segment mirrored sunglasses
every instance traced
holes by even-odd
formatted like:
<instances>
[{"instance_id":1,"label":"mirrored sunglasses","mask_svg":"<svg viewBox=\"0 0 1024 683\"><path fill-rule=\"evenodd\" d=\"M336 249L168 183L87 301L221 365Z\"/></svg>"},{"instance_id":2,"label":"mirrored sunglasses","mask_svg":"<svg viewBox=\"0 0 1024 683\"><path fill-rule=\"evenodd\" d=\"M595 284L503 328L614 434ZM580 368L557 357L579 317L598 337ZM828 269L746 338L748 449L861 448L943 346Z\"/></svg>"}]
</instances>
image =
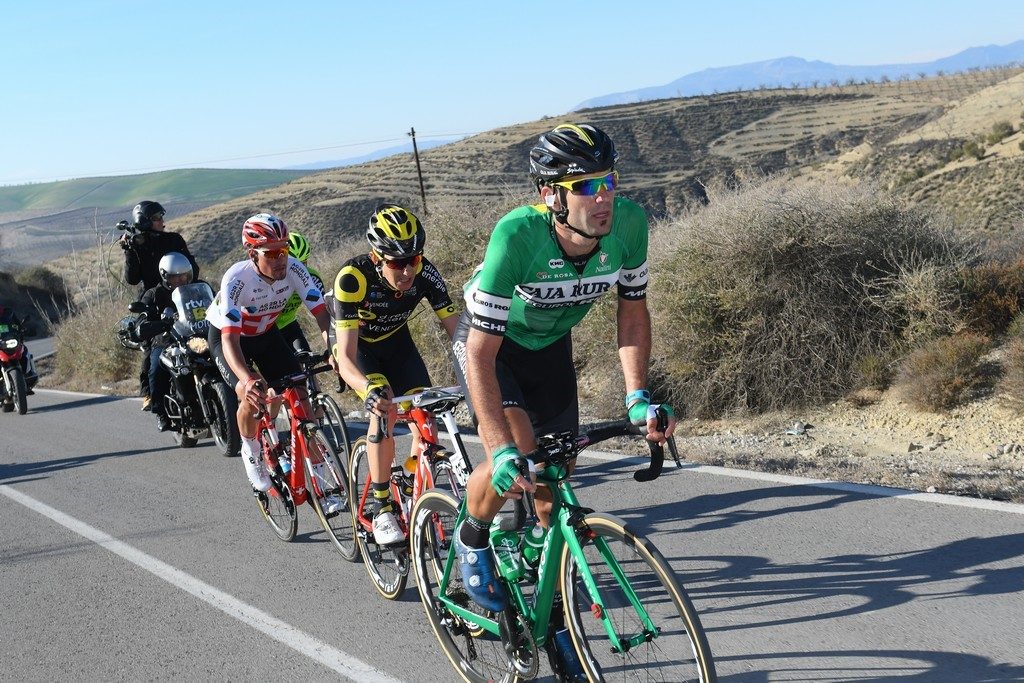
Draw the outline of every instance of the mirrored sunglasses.
<instances>
[{"instance_id":1,"label":"mirrored sunglasses","mask_svg":"<svg viewBox=\"0 0 1024 683\"><path fill-rule=\"evenodd\" d=\"M610 191L617 189L619 182L618 172L614 171L604 176L580 179L569 181L558 181L551 184L565 188L570 192L577 195L586 196L592 196L596 195L603 189Z\"/></svg>"},{"instance_id":2,"label":"mirrored sunglasses","mask_svg":"<svg viewBox=\"0 0 1024 683\"><path fill-rule=\"evenodd\" d=\"M411 257L402 259L382 259L385 266L393 270L402 270L409 266L417 267L421 260L421 255L416 255Z\"/></svg>"},{"instance_id":3,"label":"mirrored sunglasses","mask_svg":"<svg viewBox=\"0 0 1024 683\"><path fill-rule=\"evenodd\" d=\"M255 251L269 259L276 259L287 256L289 252L288 247L284 247L275 249L261 248L256 248Z\"/></svg>"}]
</instances>

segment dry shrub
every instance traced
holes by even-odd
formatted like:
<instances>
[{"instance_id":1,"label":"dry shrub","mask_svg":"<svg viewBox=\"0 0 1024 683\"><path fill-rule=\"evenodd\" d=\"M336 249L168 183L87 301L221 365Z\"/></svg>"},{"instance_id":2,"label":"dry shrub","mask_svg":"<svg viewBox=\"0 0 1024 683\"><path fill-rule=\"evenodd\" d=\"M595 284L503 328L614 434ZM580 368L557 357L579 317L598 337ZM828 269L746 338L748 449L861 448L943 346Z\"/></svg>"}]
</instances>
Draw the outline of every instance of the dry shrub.
<instances>
[{"instance_id":1,"label":"dry shrub","mask_svg":"<svg viewBox=\"0 0 1024 683\"><path fill-rule=\"evenodd\" d=\"M977 392L988 384L990 377L981 364L982 357L989 350L991 343L988 337L972 333L937 339L911 353L903 363L898 384L900 393L908 403L921 410L937 412L948 410L973 398Z\"/></svg>"},{"instance_id":2,"label":"dry shrub","mask_svg":"<svg viewBox=\"0 0 1024 683\"><path fill-rule=\"evenodd\" d=\"M76 276L74 283L76 289L67 289L67 296L74 303L62 315L54 331L55 343L55 384L97 391L101 383L111 383L136 378L140 361L139 352L123 348L116 338L116 325L121 318L129 314L126 306L137 298L137 289L127 285L117 277L121 269L119 249L116 253L108 249L103 252L100 258L80 258L76 251L67 258Z\"/></svg>"},{"instance_id":3,"label":"dry shrub","mask_svg":"<svg viewBox=\"0 0 1024 683\"><path fill-rule=\"evenodd\" d=\"M709 191L709 205L656 229L651 239L652 279L651 305L655 332L655 355L666 376L673 403L684 403L698 416L716 416L731 411L758 412L817 404L843 395L860 383L870 358L896 358L925 341L957 330L962 326L960 294L955 275L974 261L975 249L929 215L874 187L788 182L775 177L735 189Z\"/></svg>"},{"instance_id":4,"label":"dry shrub","mask_svg":"<svg viewBox=\"0 0 1024 683\"><path fill-rule=\"evenodd\" d=\"M19 273L16 277L16 281L20 286L36 289L58 300L67 301L67 287L63 278L44 266L35 266Z\"/></svg>"},{"instance_id":5,"label":"dry shrub","mask_svg":"<svg viewBox=\"0 0 1024 683\"><path fill-rule=\"evenodd\" d=\"M879 354L868 354L856 360L853 365L854 376L853 378L854 386L859 389L876 390L884 390L890 386L895 372L891 361Z\"/></svg>"},{"instance_id":6,"label":"dry shrub","mask_svg":"<svg viewBox=\"0 0 1024 683\"><path fill-rule=\"evenodd\" d=\"M991 335L1000 335L1005 333L1013 320L1021 311L1024 304L1024 259L1019 258L1011 262L1000 260L991 261L966 270L962 274L965 303L967 308L966 317L969 327L980 334Z\"/></svg>"},{"instance_id":7,"label":"dry shrub","mask_svg":"<svg viewBox=\"0 0 1024 683\"><path fill-rule=\"evenodd\" d=\"M116 323L128 313L127 306L135 297L124 290L121 295L90 300L80 305L75 316L63 318L55 330L56 370L56 382L62 384L70 383L98 389L98 383L111 383L130 378L137 374L140 361L140 352L127 350L121 346L116 337Z\"/></svg>"},{"instance_id":8,"label":"dry shrub","mask_svg":"<svg viewBox=\"0 0 1024 683\"><path fill-rule=\"evenodd\" d=\"M1016 335L1004 346L1003 367L1003 376L998 387L1001 401L1019 415L1024 415L1024 336Z\"/></svg>"}]
</instances>

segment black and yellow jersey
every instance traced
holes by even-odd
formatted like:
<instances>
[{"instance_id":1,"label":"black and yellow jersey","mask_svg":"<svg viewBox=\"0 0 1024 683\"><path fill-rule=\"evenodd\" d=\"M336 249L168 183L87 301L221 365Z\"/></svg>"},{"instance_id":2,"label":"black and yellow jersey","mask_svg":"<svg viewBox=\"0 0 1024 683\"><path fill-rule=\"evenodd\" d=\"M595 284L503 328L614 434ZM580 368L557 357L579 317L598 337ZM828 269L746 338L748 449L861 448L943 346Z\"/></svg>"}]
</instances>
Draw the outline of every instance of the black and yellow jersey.
<instances>
[{"instance_id":1,"label":"black and yellow jersey","mask_svg":"<svg viewBox=\"0 0 1024 683\"><path fill-rule=\"evenodd\" d=\"M376 342L386 338L404 326L418 303L425 297L440 320L455 314L456 310L448 293L446 285L438 270L425 257L421 261L420 268L410 288L404 292L395 291L383 281L369 255L365 254L351 259L342 266L334 282L334 307L335 327L337 331L358 329L360 339L370 342Z\"/></svg>"}]
</instances>

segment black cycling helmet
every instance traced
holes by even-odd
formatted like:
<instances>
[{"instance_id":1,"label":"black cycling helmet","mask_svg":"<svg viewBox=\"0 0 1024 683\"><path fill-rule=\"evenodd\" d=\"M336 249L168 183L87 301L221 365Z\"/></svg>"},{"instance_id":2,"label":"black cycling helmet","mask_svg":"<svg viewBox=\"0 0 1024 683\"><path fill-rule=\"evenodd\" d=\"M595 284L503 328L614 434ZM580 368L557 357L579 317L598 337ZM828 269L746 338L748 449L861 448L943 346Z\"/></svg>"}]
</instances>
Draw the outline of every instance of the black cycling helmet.
<instances>
[{"instance_id":1,"label":"black cycling helmet","mask_svg":"<svg viewBox=\"0 0 1024 683\"><path fill-rule=\"evenodd\" d=\"M135 206L133 210L133 222L136 227L142 230L148 230L152 228L152 219L158 215L165 215L165 210L159 202L144 200Z\"/></svg>"},{"instance_id":2,"label":"black cycling helmet","mask_svg":"<svg viewBox=\"0 0 1024 683\"><path fill-rule=\"evenodd\" d=\"M538 186L573 175L583 175L613 170L618 155L611 139L601 130L590 124L561 124L552 131L539 136L537 143L530 151L530 172Z\"/></svg>"},{"instance_id":3,"label":"black cycling helmet","mask_svg":"<svg viewBox=\"0 0 1024 683\"><path fill-rule=\"evenodd\" d=\"M410 211L394 204L381 204L374 211L370 218L366 235L371 248L379 254L397 258L405 258L422 254L425 246L425 231L416 216Z\"/></svg>"}]
</instances>

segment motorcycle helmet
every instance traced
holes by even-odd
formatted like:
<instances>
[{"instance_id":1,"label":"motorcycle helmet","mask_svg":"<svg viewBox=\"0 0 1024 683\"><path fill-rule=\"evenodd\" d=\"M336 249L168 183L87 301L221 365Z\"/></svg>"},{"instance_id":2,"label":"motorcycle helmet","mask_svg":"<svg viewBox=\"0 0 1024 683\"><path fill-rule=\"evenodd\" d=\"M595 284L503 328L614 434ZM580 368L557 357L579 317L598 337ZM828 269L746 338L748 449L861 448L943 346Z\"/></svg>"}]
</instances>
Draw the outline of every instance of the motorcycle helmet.
<instances>
[{"instance_id":1,"label":"motorcycle helmet","mask_svg":"<svg viewBox=\"0 0 1024 683\"><path fill-rule=\"evenodd\" d=\"M133 222L139 230L151 230L153 226L153 218L165 215L165 210L159 202L145 200L141 202L134 207L133 212Z\"/></svg>"},{"instance_id":2,"label":"motorcycle helmet","mask_svg":"<svg viewBox=\"0 0 1024 683\"><path fill-rule=\"evenodd\" d=\"M193 275L193 269L190 261L182 254L178 252L169 252L160 259L158 266L159 275L164 286L170 289L191 283Z\"/></svg>"}]
</instances>

